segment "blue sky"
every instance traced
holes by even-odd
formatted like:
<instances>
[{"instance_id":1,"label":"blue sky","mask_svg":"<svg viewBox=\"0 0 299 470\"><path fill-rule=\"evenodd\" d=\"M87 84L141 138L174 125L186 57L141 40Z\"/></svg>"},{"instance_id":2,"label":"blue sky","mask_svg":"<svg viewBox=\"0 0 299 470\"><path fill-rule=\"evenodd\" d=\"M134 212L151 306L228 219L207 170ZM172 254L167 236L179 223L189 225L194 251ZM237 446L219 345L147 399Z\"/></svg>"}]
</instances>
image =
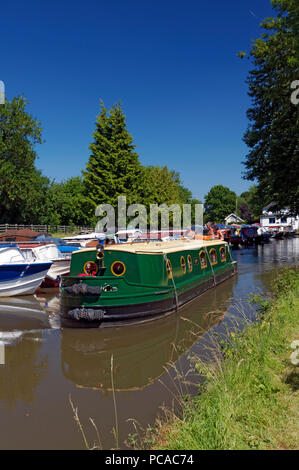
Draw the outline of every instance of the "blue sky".
<instances>
[{"instance_id":1,"label":"blue sky","mask_svg":"<svg viewBox=\"0 0 299 470\"><path fill-rule=\"evenodd\" d=\"M80 174L88 159L100 98L107 108L120 101L127 117L127 126L135 141L142 164L165 165L179 172L184 183L193 193L195 197L202 198L214 184L223 184L239 194L247 189L252 183L243 180L241 174L247 149L241 139L247 126L246 111L249 105L245 80L250 64L247 59L239 60L236 55L241 50L249 51L251 40L262 34L259 25L263 18L272 15L270 0L210 0L117 0L53 1L49 2L15 0L1 5L0 28L1 51L0 78L5 83L7 100L22 93L30 100L29 111L42 122L45 143L37 147L39 158L37 165L47 176L58 181Z\"/></svg>"}]
</instances>

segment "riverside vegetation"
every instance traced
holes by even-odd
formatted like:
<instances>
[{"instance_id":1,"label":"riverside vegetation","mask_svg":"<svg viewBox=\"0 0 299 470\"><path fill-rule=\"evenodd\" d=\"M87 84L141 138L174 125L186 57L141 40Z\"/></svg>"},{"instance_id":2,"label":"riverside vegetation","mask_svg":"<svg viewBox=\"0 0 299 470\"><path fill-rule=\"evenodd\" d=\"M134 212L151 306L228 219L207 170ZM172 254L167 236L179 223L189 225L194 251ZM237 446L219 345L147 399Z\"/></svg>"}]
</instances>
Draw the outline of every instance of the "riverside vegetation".
<instances>
[{"instance_id":1,"label":"riverside vegetation","mask_svg":"<svg viewBox=\"0 0 299 470\"><path fill-rule=\"evenodd\" d=\"M194 357L195 369L206 378L196 397L181 397L182 413L178 416L169 411L165 413L165 418L158 420L154 429L149 429L140 444L135 436L131 436L130 442L139 448L176 450L269 449L298 449L298 370L290 358L292 351L290 344L299 338L299 268L295 267L281 270L274 282L271 298L265 298L259 295L251 298L258 308L258 321L249 324L241 331L230 332L229 338L221 348L221 360L218 353L214 362L205 363L198 358Z\"/></svg>"}]
</instances>

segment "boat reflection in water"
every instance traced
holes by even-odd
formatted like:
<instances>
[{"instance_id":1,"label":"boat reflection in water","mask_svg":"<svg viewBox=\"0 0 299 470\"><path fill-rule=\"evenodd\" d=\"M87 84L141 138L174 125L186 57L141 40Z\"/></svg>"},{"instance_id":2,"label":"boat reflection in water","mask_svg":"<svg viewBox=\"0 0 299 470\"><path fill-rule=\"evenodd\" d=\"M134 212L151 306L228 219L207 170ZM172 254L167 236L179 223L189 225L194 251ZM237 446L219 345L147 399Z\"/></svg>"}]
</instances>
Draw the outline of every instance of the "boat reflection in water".
<instances>
[{"instance_id":1,"label":"boat reflection in water","mask_svg":"<svg viewBox=\"0 0 299 470\"><path fill-rule=\"evenodd\" d=\"M31 295L32 296L24 296L0 298L0 336L6 332L12 330L21 332L31 330L36 330L48 328L51 328L51 319L47 314L43 305L35 296Z\"/></svg>"},{"instance_id":2,"label":"boat reflection in water","mask_svg":"<svg viewBox=\"0 0 299 470\"><path fill-rule=\"evenodd\" d=\"M61 329L61 353L62 369L64 376L72 381L80 388L86 388L98 390L104 393L111 391L111 358L113 354L114 374L114 386L116 391L129 391L142 389L152 384L180 357L212 327L223 320L236 278L231 278L218 287L203 294L200 298L193 301L179 311L166 318L147 323L121 327L94 329Z\"/></svg>"},{"instance_id":3,"label":"boat reflection in water","mask_svg":"<svg viewBox=\"0 0 299 470\"><path fill-rule=\"evenodd\" d=\"M43 332L50 329L57 328L57 319L59 316L55 314L55 305L58 301L57 292L51 297L38 299L36 296L24 296L0 298L0 345L5 347L5 366L1 367L0 380L0 402L2 401L6 404L8 409L12 409L21 401L28 404L34 400L35 390L47 373L48 363L47 355L41 354L41 349L43 341ZM49 313L47 310L49 304Z\"/></svg>"}]
</instances>

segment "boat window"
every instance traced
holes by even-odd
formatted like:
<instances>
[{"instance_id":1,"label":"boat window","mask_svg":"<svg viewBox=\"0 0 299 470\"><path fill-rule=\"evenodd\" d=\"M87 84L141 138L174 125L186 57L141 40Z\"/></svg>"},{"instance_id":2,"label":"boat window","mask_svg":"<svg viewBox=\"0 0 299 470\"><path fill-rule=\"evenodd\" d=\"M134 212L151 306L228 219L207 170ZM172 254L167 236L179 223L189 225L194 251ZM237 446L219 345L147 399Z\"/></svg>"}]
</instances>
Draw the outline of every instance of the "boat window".
<instances>
[{"instance_id":1,"label":"boat window","mask_svg":"<svg viewBox=\"0 0 299 470\"><path fill-rule=\"evenodd\" d=\"M199 254L200 260L200 264L202 269L207 267L207 261L205 252L202 250Z\"/></svg>"},{"instance_id":2,"label":"boat window","mask_svg":"<svg viewBox=\"0 0 299 470\"><path fill-rule=\"evenodd\" d=\"M166 272L167 270L168 278L171 279L172 277L172 267L171 263L169 259L167 259L166 264Z\"/></svg>"},{"instance_id":3,"label":"boat window","mask_svg":"<svg viewBox=\"0 0 299 470\"><path fill-rule=\"evenodd\" d=\"M221 262L225 262L226 260L226 251L224 247L221 247L220 250L220 256Z\"/></svg>"},{"instance_id":4,"label":"boat window","mask_svg":"<svg viewBox=\"0 0 299 470\"><path fill-rule=\"evenodd\" d=\"M192 272L193 267L192 266L192 259L190 253L187 257L187 261L188 267L189 272Z\"/></svg>"},{"instance_id":5,"label":"boat window","mask_svg":"<svg viewBox=\"0 0 299 470\"><path fill-rule=\"evenodd\" d=\"M97 274L98 270L98 266L95 262L91 261L87 261L84 265L84 273L88 275L95 276Z\"/></svg>"},{"instance_id":6,"label":"boat window","mask_svg":"<svg viewBox=\"0 0 299 470\"><path fill-rule=\"evenodd\" d=\"M120 276L124 274L126 270L125 264L120 261L116 261L112 264L111 269L112 273L116 276Z\"/></svg>"},{"instance_id":7,"label":"boat window","mask_svg":"<svg viewBox=\"0 0 299 470\"><path fill-rule=\"evenodd\" d=\"M184 274L186 273L186 263L184 258L182 255L181 260L181 267Z\"/></svg>"},{"instance_id":8,"label":"boat window","mask_svg":"<svg viewBox=\"0 0 299 470\"><path fill-rule=\"evenodd\" d=\"M209 253L210 253L210 261L211 265L214 265L218 263L216 250L214 248L212 249L211 249Z\"/></svg>"}]
</instances>

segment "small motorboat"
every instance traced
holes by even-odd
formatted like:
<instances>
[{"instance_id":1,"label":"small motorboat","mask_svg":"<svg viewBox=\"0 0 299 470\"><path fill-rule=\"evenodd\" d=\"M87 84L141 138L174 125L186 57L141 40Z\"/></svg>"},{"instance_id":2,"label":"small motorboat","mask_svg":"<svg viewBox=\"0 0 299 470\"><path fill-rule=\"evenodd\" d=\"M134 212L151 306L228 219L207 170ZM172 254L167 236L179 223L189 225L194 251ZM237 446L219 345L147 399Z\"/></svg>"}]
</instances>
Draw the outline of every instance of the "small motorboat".
<instances>
[{"instance_id":1,"label":"small motorboat","mask_svg":"<svg viewBox=\"0 0 299 470\"><path fill-rule=\"evenodd\" d=\"M37 236L34 240L34 242L46 244L56 244L59 250L62 254L62 255L67 257L70 256L73 251L77 251L81 248L78 246L74 246L70 243L67 243L67 241L60 238L54 237L49 236L51 235L45 235L44 234Z\"/></svg>"},{"instance_id":2,"label":"small motorboat","mask_svg":"<svg viewBox=\"0 0 299 470\"><path fill-rule=\"evenodd\" d=\"M12 296L33 294L42 282L47 274L53 262L44 260L42 261L37 260L33 261L26 260L21 250L16 246L0 246L0 297L8 297Z\"/></svg>"},{"instance_id":3,"label":"small motorboat","mask_svg":"<svg viewBox=\"0 0 299 470\"><path fill-rule=\"evenodd\" d=\"M48 244L44 245L31 243L32 244L19 244L19 248L20 248L27 261L49 261L53 263L48 272L45 279L45 285L49 287L55 287L54 283L59 280L60 276L69 274L70 269L71 255L65 256L61 253L56 244Z\"/></svg>"}]
</instances>

